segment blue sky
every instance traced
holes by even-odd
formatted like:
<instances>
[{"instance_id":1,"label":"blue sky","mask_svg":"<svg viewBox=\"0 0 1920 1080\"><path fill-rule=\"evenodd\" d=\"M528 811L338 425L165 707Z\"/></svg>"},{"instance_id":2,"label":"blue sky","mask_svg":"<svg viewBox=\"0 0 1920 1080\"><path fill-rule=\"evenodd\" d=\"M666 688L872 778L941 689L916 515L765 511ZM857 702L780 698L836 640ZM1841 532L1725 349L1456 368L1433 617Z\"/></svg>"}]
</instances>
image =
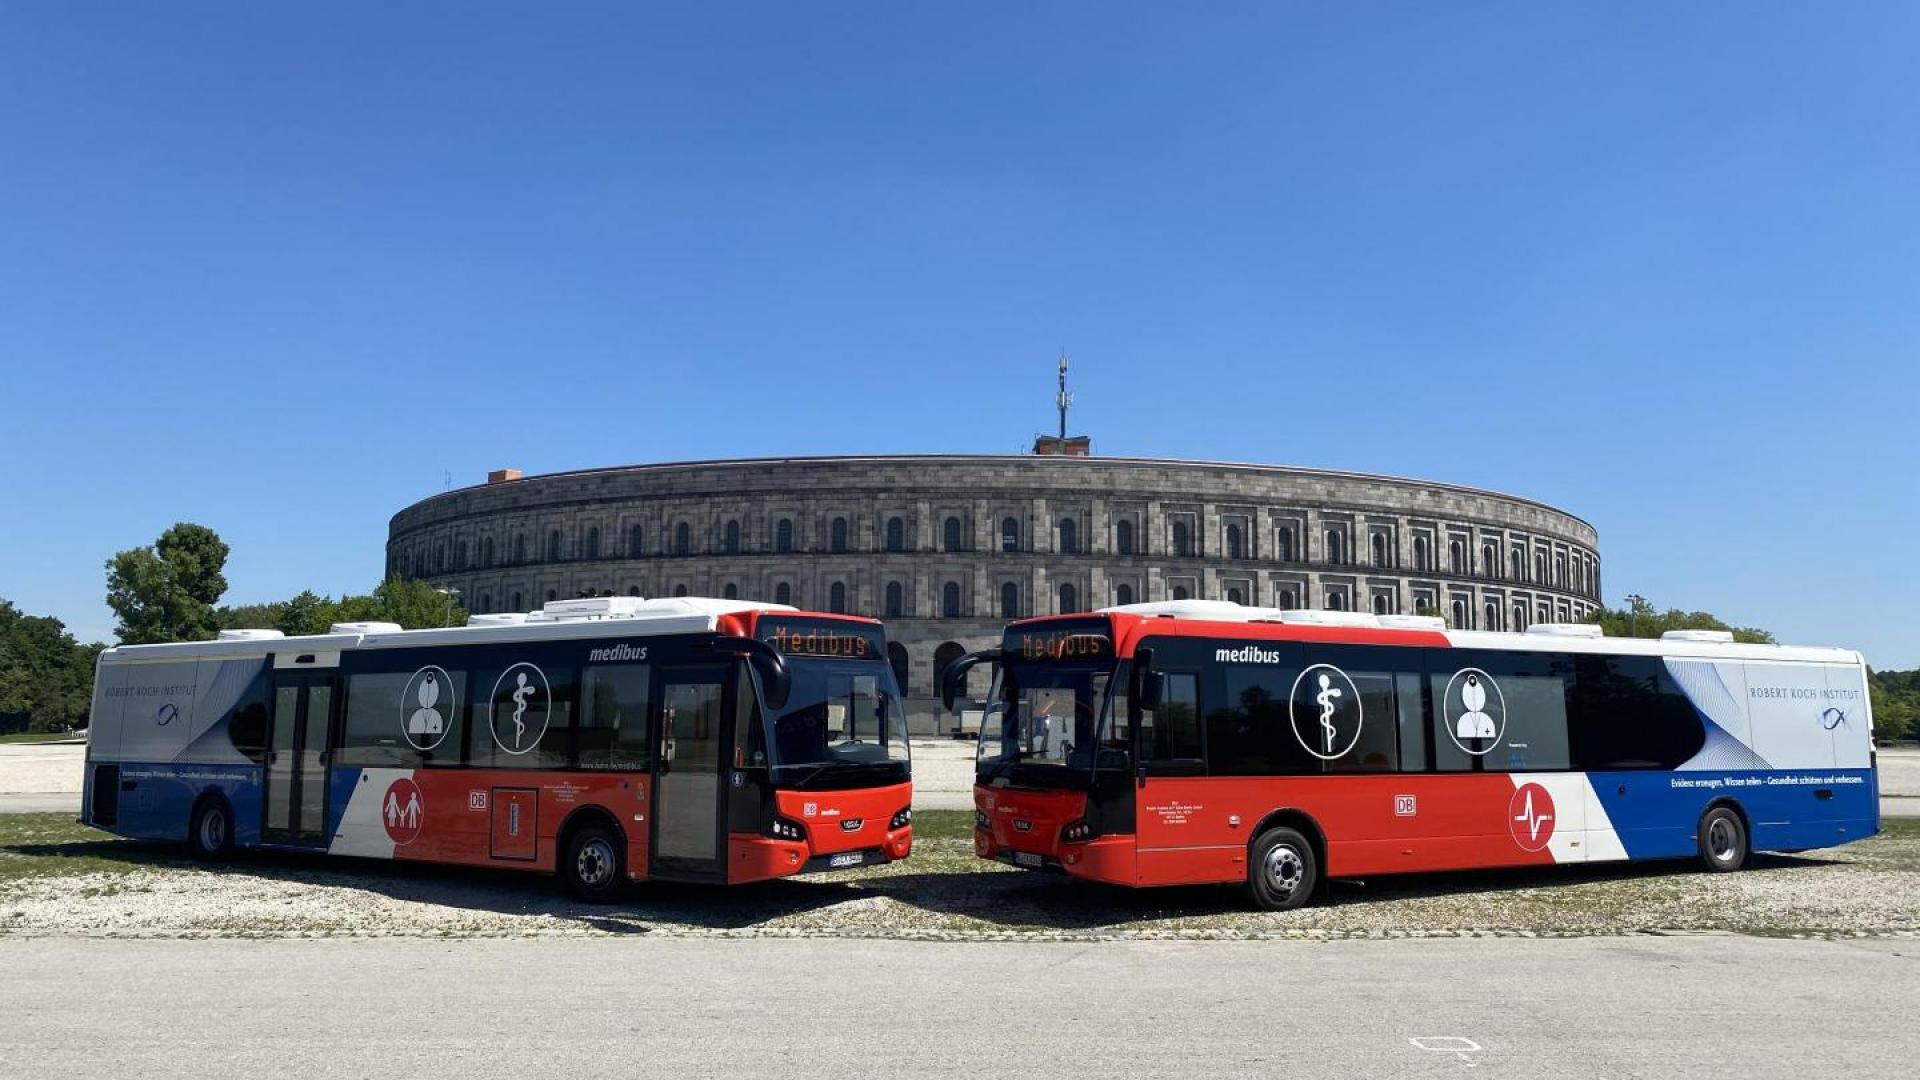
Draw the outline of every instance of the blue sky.
<instances>
[{"instance_id":1,"label":"blue sky","mask_svg":"<svg viewBox=\"0 0 1920 1080\"><path fill-rule=\"evenodd\" d=\"M1407 474L1506 490L1573 509L1599 527L1606 588L1772 628L1785 640L1856 645L1881 667L1920 666L1915 358L1920 344L1920 9L1909 4L1610 6L1530 3L1206 6L789 4L711 6L10 4L0 14L0 306L0 596L105 638L102 561L184 519L210 524L232 543L230 602L369 589L379 576L387 517L406 503L505 465L537 470L784 452L1016 452L1051 423L1052 362L1063 345L1076 361L1076 422L1102 453L1288 463Z\"/></svg>"}]
</instances>

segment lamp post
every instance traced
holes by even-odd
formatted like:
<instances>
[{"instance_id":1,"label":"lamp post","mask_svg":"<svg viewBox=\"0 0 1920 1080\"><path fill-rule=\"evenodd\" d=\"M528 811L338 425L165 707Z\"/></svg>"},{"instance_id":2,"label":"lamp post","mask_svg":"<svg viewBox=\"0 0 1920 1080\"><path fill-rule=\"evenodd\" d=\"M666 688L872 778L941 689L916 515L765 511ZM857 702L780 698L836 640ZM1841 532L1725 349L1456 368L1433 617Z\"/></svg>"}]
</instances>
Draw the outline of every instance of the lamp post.
<instances>
[{"instance_id":1,"label":"lamp post","mask_svg":"<svg viewBox=\"0 0 1920 1080\"><path fill-rule=\"evenodd\" d=\"M449 625L451 620L451 610L456 597L461 596L461 591L453 586L443 588L436 588L435 591L443 595L446 599L446 603L443 618L443 627Z\"/></svg>"},{"instance_id":2,"label":"lamp post","mask_svg":"<svg viewBox=\"0 0 1920 1080\"><path fill-rule=\"evenodd\" d=\"M1637 637L1637 615L1642 606L1647 603L1645 598L1637 594L1628 594L1625 598L1629 608L1630 622L1630 636Z\"/></svg>"}]
</instances>

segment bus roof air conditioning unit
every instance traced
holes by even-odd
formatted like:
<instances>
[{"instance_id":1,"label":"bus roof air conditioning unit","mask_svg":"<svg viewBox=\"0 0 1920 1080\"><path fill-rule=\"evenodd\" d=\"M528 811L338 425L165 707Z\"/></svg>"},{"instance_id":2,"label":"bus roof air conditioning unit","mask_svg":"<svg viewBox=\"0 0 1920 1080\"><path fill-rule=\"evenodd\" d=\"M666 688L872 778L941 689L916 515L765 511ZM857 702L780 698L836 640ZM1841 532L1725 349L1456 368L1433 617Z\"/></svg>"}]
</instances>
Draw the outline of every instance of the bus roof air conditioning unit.
<instances>
[{"instance_id":1,"label":"bus roof air conditioning unit","mask_svg":"<svg viewBox=\"0 0 1920 1080\"><path fill-rule=\"evenodd\" d=\"M527 622L529 616L525 613L493 613L491 614L474 614L469 616L466 625L470 627L483 627L514 626L521 625Z\"/></svg>"},{"instance_id":2,"label":"bus roof air conditioning unit","mask_svg":"<svg viewBox=\"0 0 1920 1080\"><path fill-rule=\"evenodd\" d=\"M332 624L329 634L354 634L367 635L397 633L403 632L403 627L397 623L380 621L358 621L336 623Z\"/></svg>"},{"instance_id":3,"label":"bus roof air conditioning unit","mask_svg":"<svg viewBox=\"0 0 1920 1080\"><path fill-rule=\"evenodd\" d=\"M1566 623L1549 622L1530 625L1525 632L1529 634L1579 638L1598 638L1604 636L1602 628L1598 624L1584 623Z\"/></svg>"},{"instance_id":4,"label":"bus roof air conditioning unit","mask_svg":"<svg viewBox=\"0 0 1920 1080\"><path fill-rule=\"evenodd\" d=\"M1316 609L1292 609L1280 613L1279 621L1285 624L1334 627L1378 627L1383 625L1381 618L1370 613Z\"/></svg>"},{"instance_id":5,"label":"bus roof air conditioning unit","mask_svg":"<svg viewBox=\"0 0 1920 1080\"><path fill-rule=\"evenodd\" d=\"M1734 635L1731 631L1704 629L1682 629L1666 631L1661 636L1661 640L1670 641L1729 644L1734 642Z\"/></svg>"},{"instance_id":6,"label":"bus roof air conditioning unit","mask_svg":"<svg viewBox=\"0 0 1920 1080\"><path fill-rule=\"evenodd\" d=\"M1399 629L1442 631L1447 629L1445 620L1438 616L1395 614L1376 616L1380 626Z\"/></svg>"},{"instance_id":7,"label":"bus roof air conditioning unit","mask_svg":"<svg viewBox=\"0 0 1920 1080\"><path fill-rule=\"evenodd\" d=\"M281 639L286 636L282 631L275 629L230 629L218 631L217 640L224 641L244 641Z\"/></svg>"},{"instance_id":8,"label":"bus roof air conditioning unit","mask_svg":"<svg viewBox=\"0 0 1920 1080\"><path fill-rule=\"evenodd\" d=\"M647 602L643 598L631 596L612 596L550 601L545 603L539 613L542 621L588 619L605 619L630 618L640 614Z\"/></svg>"}]
</instances>

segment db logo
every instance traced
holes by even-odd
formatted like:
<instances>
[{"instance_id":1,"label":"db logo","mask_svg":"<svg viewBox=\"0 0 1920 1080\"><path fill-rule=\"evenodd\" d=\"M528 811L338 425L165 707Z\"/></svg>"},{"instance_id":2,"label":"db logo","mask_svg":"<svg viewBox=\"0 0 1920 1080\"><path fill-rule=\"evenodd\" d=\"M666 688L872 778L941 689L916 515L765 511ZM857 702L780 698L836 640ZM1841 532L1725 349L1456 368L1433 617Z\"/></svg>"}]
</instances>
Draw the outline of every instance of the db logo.
<instances>
[{"instance_id":1,"label":"db logo","mask_svg":"<svg viewBox=\"0 0 1920 1080\"><path fill-rule=\"evenodd\" d=\"M1545 788L1536 783L1526 783L1516 790L1511 798L1507 813L1510 832L1518 845L1525 851L1536 852L1544 849L1550 841L1554 830L1555 809L1552 798Z\"/></svg>"},{"instance_id":2,"label":"db logo","mask_svg":"<svg viewBox=\"0 0 1920 1080\"><path fill-rule=\"evenodd\" d=\"M1407 794L1394 796L1394 807L1396 816L1403 817L1412 817L1417 815L1417 801L1414 795Z\"/></svg>"},{"instance_id":3,"label":"db logo","mask_svg":"<svg viewBox=\"0 0 1920 1080\"><path fill-rule=\"evenodd\" d=\"M803 805L803 816L809 818L815 818L818 814L818 804L814 802L808 802Z\"/></svg>"}]
</instances>

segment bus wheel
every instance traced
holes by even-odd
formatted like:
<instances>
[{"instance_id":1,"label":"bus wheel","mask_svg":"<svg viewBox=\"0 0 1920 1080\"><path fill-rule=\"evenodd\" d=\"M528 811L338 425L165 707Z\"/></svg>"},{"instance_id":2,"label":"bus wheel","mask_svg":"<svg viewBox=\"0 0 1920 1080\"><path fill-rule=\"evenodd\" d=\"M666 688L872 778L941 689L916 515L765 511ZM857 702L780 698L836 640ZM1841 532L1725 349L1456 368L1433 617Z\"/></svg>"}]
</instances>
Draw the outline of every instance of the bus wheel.
<instances>
[{"instance_id":1,"label":"bus wheel","mask_svg":"<svg viewBox=\"0 0 1920 1080\"><path fill-rule=\"evenodd\" d=\"M625 875L624 848L616 831L602 824L586 824L572 831L560 859L558 872L567 893L575 899L595 903L605 903L615 899Z\"/></svg>"},{"instance_id":2,"label":"bus wheel","mask_svg":"<svg viewBox=\"0 0 1920 1080\"><path fill-rule=\"evenodd\" d=\"M1714 872L1729 872L1741 869L1747 860L1749 853L1749 843L1745 826L1737 813L1725 806L1717 806L1708 810L1701 820L1698 829L1699 854L1707 869Z\"/></svg>"},{"instance_id":3,"label":"bus wheel","mask_svg":"<svg viewBox=\"0 0 1920 1080\"><path fill-rule=\"evenodd\" d=\"M1248 868L1247 894L1256 907L1271 911L1291 910L1305 905L1312 897L1317 880L1317 868L1313 847L1300 832L1290 828L1278 827L1263 833L1253 846Z\"/></svg>"},{"instance_id":4,"label":"bus wheel","mask_svg":"<svg viewBox=\"0 0 1920 1080\"><path fill-rule=\"evenodd\" d=\"M190 819L187 842L190 853L196 858L205 861L216 861L229 857L233 848L232 813L225 800L217 797L208 797L198 802Z\"/></svg>"}]
</instances>

